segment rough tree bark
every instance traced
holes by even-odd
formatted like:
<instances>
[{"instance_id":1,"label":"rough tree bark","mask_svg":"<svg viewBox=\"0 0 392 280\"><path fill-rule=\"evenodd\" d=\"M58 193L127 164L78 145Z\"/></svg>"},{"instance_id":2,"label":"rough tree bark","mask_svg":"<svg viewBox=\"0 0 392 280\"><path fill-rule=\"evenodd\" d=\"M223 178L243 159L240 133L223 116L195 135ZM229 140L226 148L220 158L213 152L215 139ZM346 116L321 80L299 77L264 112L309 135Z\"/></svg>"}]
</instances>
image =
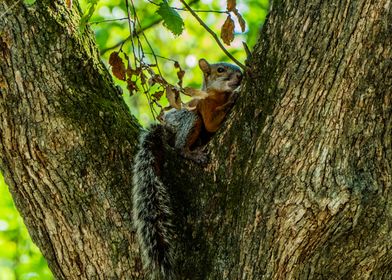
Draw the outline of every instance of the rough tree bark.
<instances>
[{"instance_id":1,"label":"rough tree bark","mask_svg":"<svg viewBox=\"0 0 392 280\"><path fill-rule=\"evenodd\" d=\"M268 21L254 50L241 96L226 123L209 145L210 162L205 169L183 160L167 148L166 154L169 159L164 175L174 201L178 236L178 267L183 279L392 279L392 171L392 101L392 16L390 0L312 1L275 1ZM131 168L139 127L116 92L106 71L100 62L90 33L81 37L77 30L78 16L76 11L68 11L60 1L39 1L31 6L7 0L0 2L0 93L1 168L17 205L34 240L47 258L50 267L58 279L144 279L132 225L130 209Z\"/></svg>"}]
</instances>

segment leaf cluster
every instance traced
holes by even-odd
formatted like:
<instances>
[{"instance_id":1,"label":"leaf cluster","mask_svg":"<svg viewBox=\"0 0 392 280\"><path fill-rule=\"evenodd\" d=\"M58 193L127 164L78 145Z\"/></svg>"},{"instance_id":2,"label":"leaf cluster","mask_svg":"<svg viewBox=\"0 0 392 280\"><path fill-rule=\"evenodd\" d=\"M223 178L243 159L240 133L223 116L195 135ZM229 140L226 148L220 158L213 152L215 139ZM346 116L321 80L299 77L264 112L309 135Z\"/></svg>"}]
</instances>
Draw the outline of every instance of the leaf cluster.
<instances>
[{"instance_id":1,"label":"leaf cluster","mask_svg":"<svg viewBox=\"0 0 392 280\"><path fill-rule=\"evenodd\" d=\"M172 101L167 101L166 86L156 83L151 86L147 83L152 78L145 65L148 65L169 84L180 88L184 85L194 88L200 87L202 76L198 70L192 70L197 64L198 59L205 58L210 62L228 61L227 57L219 48L214 40L179 2L161 1L135 1L127 8L124 0L100 0L88 24L94 29L103 59L110 67L109 56L113 51L118 52L124 62L125 69L132 68L127 72L134 75L119 76L119 84L123 87L124 99L136 117L144 124L151 122L151 116L159 117L159 109L171 105ZM259 27L265 17L268 6L268 0L244 0L235 4L229 1L224 8L219 0L212 0L208 5L198 0L187 1L205 23L216 32L222 31L225 20L229 15L234 22L234 32L231 26L228 34L234 34L234 40L230 42L230 52L240 61L246 59L246 54L242 46L242 41L246 41L250 47L255 42ZM186 75L179 79L178 74L178 69L173 66L174 61L178 61ZM235 13L236 9L247 22L246 26L242 25ZM83 10L87 13L89 6L86 0L81 1ZM140 89L143 80L147 81L145 91ZM125 58L125 54L130 57L129 61ZM178 82L182 82L184 84L179 87ZM144 36L148 39L148 43L144 40ZM187 96L183 96L183 100L187 100ZM141 70L146 77L141 76ZM151 105L157 108L152 110ZM244 26L245 32L241 31Z\"/></svg>"}]
</instances>

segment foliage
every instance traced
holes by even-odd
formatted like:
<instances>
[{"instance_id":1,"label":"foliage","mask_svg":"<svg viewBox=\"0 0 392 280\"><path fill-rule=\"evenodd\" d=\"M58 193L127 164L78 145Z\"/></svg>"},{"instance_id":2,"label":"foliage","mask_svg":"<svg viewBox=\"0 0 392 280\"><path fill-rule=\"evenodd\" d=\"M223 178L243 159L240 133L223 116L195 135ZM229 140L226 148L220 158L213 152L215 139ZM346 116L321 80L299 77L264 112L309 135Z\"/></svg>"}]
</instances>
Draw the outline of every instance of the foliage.
<instances>
[{"instance_id":1,"label":"foliage","mask_svg":"<svg viewBox=\"0 0 392 280\"><path fill-rule=\"evenodd\" d=\"M197 59L204 58L211 62L223 61L230 62L226 55L220 50L217 44L211 36L184 8L179 1L173 1L167 2L171 10L176 12L182 19L185 27L180 36L176 36L164 25L168 26L167 20L163 23L162 18L157 12L162 5L162 1L133 1L140 25L135 23L137 31L144 30L144 34L140 32L132 40L128 39L130 35L129 26L130 24L127 19L128 12L131 8L127 9L124 0L100 0L89 23L95 32L97 41L104 61L107 65L110 54L114 51L125 54L130 58L129 62L125 60L125 65L133 69L132 74L139 73L139 63L135 62L132 54L141 51L137 43L138 38L145 47L144 36L148 39L149 43L143 54L144 65L154 65L158 63L159 71L167 84L174 85L180 82L189 87L199 88L202 82L201 72L197 68ZM236 7L231 0L229 5L223 0L187 0L206 25L212 29L215 33L220 35L222 27L228 16L226 10L231 10L231 16L235 24L235 37L228 49L235 58L243 62L247 56L243 48L242 44L243 40L251 47L255 44L259 30L267 14L268 6L268 0L249 0L237 1ZM124 99L130 108L133 115L137 117L142 124L146 125L152 121L152 114L148 104L154 103L154 94L160 95L166 86L159 87L156 83L152 89L135 91L133 95L129 93L128 88L132 89L140 85L141 77L130 76L132 83L128 78L124 81L115 80L123 88ZM178 80L177 74L178 70L175 66L175 60L180 65L185 74L182 80ZM87 0L82 0L81 5L85 12L88 8ZM244 25L243 19L247 20L244 34L241 29ZM162 107L168 106L168 102L160 100ZM156 54L157 62L152 54Z\"/></svg>"},{"instance_id":2,"label":"foliage","mask_svg":"<svg viewBox=\"0 0 392 280\"><path fill-rule=\"evenodd\" d=\"M83 15L81 18L80 23L80 30L83 32L87 24L87 23L95 11L97 5L99 1L100 0L87 0L88 6L87 10ZM69 7L72 5L68 4Z\"/></svg>"},{"instance_id":3,"label":"foliage","mask_svg":"<svg viewBox=\"0 0 392 280\"><path fill-rule=\"evenodd\" d=\"M5 184L2 176L0 174L0 260L0 280L12 280L16 279L25 280L40 280L53 279L50 271L47 266L45 259L42 256L39 250L32 242L25 226L13 203L12 199Z\"/></svg>"},{"instance_id":4,"label":"foliage","mask_svg":"<svg viewBox=\"0 0 392 280\"><path fill-rule=\"evenodd\" d=\"M166 27L175 35L180 35L182 32L184 28L184 23L181 17L174 9L170 7L167 1L162 1L159 5L157 12L162 18L165 26Z\"/></svg>"},{"instance_id":5,"label":"foliage","mask_svg":"<svg viewBox=\"0 0 392 280\"><path fill-rule=\"evenodd\" d=\"M35 0L24 0L24 3L27 5L31 5L35 3L37 1Z\"/></svg>"}]
</instances>

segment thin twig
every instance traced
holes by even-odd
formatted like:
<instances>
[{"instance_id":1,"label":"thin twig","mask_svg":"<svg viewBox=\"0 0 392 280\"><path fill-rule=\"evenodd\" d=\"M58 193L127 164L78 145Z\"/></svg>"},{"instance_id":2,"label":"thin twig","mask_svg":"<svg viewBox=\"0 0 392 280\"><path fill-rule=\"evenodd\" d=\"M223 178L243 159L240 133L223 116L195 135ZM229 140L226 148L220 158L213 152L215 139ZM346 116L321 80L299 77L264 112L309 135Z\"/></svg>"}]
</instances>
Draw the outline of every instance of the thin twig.
<instances>
[{"instance_id":1,"label":"thin twig","mask_svg":"<svg viewBox=\"0 0 392 280\"><path fill-rule=\"evenodd\" d=\"M155 53L153 49L144 32L145 31L141 31L141 33L140 33L143 37L150 49L154 57L157 68L160 75L162 76L161 72L159 68L157 59L155 55ZM136 13L136 10L134 10L135 15L135 19L138 24L139 24L139 28L142 30L140 21ZM133 0L130 0L132 3L134 6L133 1Z\"/></svg>"},{"instance_id":2,"label":"thin twig","mask_svg":"<svg viewBox=\"0 0 392 280\"><path fill-rule=\"evenodd\" d=\"M130 0L132 5L134 15L135 23L136 24L136 22L139 26L139 30L141 30L140 34L142 35L154 57L156 66L159 74L163 80L164 80L163 76L159 67L158 61L154 51L152 47L145 34L140 22L138 15L137 15L135 6L133 0ZM156 119L157 113L151 103L151 97L148 93L150 89L146 90L145 88L144 90L145 92L149 102L151 112L154 119ZM144 58L144 50L142 49L142 45L138 34L135 35L137 39L142 52ZM141 63L145 63L142 60ZM144 85L142 83L142 85L144 89ZM136 25L135 26L136 29Z\"/></svg>"},{"instance_id":3,"label":"thin twig","mask_svg":"<svg viewBox=\"0 0 392 280\"><path fill-rule=\"evenodd\" d=\"M146 30L160 23L163 20L160 18L152 22L148 25L144 27L140 28L135 32L122 41L121 41L116 44L101 51L101 55L103 55L107 52L118 48L122 45L132 37L139 35Z\"/></svg>"},{"instance_id":4,"label":"thin twig","mask_svg":"<svg viewBox=\"0 0 392 280\"><path fill-rule=\"evenodd\" d=\"M213 10L212 10L194 10L195 12L202 13L220 13L231 14L227 11ZM189 12L189 11L183 8L180 8L172 7L173 9L181 11L185 11Z\"/></svg>"},{"instance_id":5,"label":"thin twig","mask_svg":"<svg viewBox=\"0 0 392 280\"><path fill-rule=\"evenodd\" d=\"M98 21L89 22L90 25L94 24L98 24L107 22L120 21L124 20L128 20L128 18L126 17L123 18L109 19Z\"/></svg>"},{"instance_id":6,"label":"thin twig","mask_svg":"<svg viewBox=\"0 0 392 280\"><path fill-rule=\"evenodd\" d=\"M137 57L135 49L135 45L133 40L133 36L132 36L134 28L131 27L135 26L131 23L133 22L131 19L130 11L129 7L128 0L125 0L125 1L127 12L128 23L131 40L132 49L134 57L135 69L137 66ZM120 48L121 50L123 46L125 42L125 41L121 44L121 48Z\"/></svg>"},{"instance_id":7,"label":"thin twig","mask_svg":"<svg viewBox=\"0 0 392 280\"><path fill-rule=\"evenodd\" d=\"M199 13L222 13L229 14L229 12L228 11L214 10L192 10ZM174 7L170 6L170 8L175 9L173 10L185 11L189 12L189 10L182 8ZM150 0L147 0L148 2L157 6L159 6L161 5ZM190 4L192 3L191 1Z\"/></svg>"},{"instance_id":8,"label":"thin twig","mask_svg":"<svg viewBox=\"0 0 392 280\"><path fill-rule=\"evenodd\" d=\"M175 62L177 62L177 60L169 58L159 55L151 53L144 53L148 55L153 55L154 57L154 55L159 58L170 61Z\"/></svg>"},{"instance_id":9,"label":"thin twig","mask_svg":"<svg viewBox=\"0 0 392 280\"><path fill-rule=\"evenodd\" d=\"M217 43L224 53L234 62L244 70L246 69L246 67L229 53L226 48L225 48L215 32L208 27L201 19L184 0L180 0L180 1L188 10L197 21L210 33Z\"/></svg>"},{"instance_id":10,"label":"thin twig","mask_svg":"<svg viewBox=\"0 0 392 280\"><path fill-rule=\"evenodd\" d=\"M141 27L135 32L126 38L122 41L112 46L102 50L100 53L102 55L106 54L105 53L114 49L116 49L123 45L124 43L130 39L131 39L131 36L135 36L139 35L145 31L155 26L161 22L162 20L162 18L158 18L145 27ZM200 1L201 0L191 0L188 5L192 5ZM156 4L156 3L151 2L151 3Z\"/></svg>"}]
</instances>

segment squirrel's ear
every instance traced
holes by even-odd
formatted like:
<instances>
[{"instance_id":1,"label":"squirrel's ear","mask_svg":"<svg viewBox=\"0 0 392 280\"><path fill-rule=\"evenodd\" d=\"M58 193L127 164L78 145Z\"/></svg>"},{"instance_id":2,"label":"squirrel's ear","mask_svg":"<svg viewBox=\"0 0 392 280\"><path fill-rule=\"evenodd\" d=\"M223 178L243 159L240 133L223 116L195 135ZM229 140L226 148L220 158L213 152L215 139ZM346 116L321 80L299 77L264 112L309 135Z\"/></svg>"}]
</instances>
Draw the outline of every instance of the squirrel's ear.
<instances>
[{"instance_id":1,"label":"squirrel's ear","mask_svg":"<svg viewBox=\"0 0 392 280\"><path fill-rule=\"evenodd\" d=\"M209 63L203 58L199 60L199 66L202 71L207 74L210 74L211 72L211 68Z\"/></svg>"}]
</instances>

